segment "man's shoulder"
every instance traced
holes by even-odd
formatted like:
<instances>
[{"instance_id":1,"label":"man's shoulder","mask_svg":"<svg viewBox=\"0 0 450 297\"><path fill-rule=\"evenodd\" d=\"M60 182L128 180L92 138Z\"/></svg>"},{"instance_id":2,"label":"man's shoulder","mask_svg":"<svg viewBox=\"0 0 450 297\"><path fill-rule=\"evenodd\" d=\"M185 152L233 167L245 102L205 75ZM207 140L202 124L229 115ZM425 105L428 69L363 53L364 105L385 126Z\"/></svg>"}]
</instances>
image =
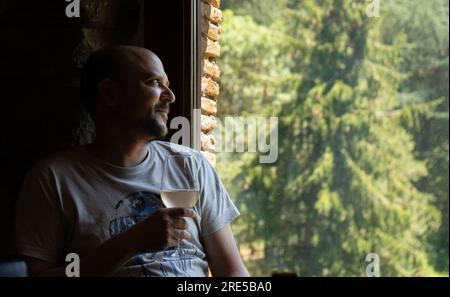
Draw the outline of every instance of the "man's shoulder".
<instances>
[{"instance_id":1,"label":"man's shoulder","mask_svg":"<svg viewBox=\"0 0 450 297\"><path fill-rule=\"evenodd\" d=\"M82 147L73 147L55 152L44 157L37 161L31 168L29 173L35 175L47 175L50 173L54 174L58 174L69 169L70 167L79 162L82 152Z\"/></svg>"},{"instance_id":2,"label":"man's shoulder","mask_svg":"<svg viewBox=\"0 0 450 297\"><path fill-rule=\"evenodd\" d=\"M199 169L207 174L214 174L215 170L204 154L200 151L189 147L168 142L160 141L152 141L150 144L152 150L152 147L160 159L164 159L165 156L176 155L192 155L197 161L200 168Z\"/></svg>"},{"instance_id":3,"label":"man's shoulder","mask_svg":"<svg viewBox=\"0 0 450 297\"><path fill-rule=\"evenodd\" d=\"M197 157L199 156L203 156L200 151L193 149L189 147L169 142L163 141L154 141L150 142L150 148L154 148L157 152L162 154L165 155L193 155Z\"/></svg>"}]
</instances>

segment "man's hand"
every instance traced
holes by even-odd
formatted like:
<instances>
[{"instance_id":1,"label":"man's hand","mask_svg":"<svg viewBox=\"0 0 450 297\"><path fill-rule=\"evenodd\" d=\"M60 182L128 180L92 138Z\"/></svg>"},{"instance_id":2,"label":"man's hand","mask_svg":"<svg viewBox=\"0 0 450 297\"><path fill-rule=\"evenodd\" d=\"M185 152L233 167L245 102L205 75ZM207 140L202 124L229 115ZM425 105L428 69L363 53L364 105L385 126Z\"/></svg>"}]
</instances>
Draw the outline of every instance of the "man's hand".
<instances>
[{"instance_id":1,"label":"man's hand","mask_svg":"<svg viewBox=\"0 0 450 297\"><path fill-rule=\"evenodd\" d=\"M175 246L180 243L181 239L189 239L191 235L186 231L187 223L183 217L195 217L195 213L191 210L182 208L168 208L161 209L150 215L145 219L124 232L118 234L101 245L81 257L81 276L100 276L111 275L121 267L133 256L137 253L146 252L153 252L160 251L168 247ZM58 267L51 263L37 259L31 258L26 258L27 263L30 275L35 276L65 276L65 267Z\"/></svg>"},{"instance_id":2,"label":"man's hand","mask_svg":"<svg viewBox=\"0 0 450 297\"><path fill-rule=\"evenodd\" d=\"M182 239L189 239L192 235L185 230L188 225L186 221L183 217L190 217L194 218L195 214L192 210L183 208L163 208L150 215L145 219L126 231L131 246L135 253L148 252L155 252L163 250L169 247L178 245Z\"/></svg>"}]
</instances>

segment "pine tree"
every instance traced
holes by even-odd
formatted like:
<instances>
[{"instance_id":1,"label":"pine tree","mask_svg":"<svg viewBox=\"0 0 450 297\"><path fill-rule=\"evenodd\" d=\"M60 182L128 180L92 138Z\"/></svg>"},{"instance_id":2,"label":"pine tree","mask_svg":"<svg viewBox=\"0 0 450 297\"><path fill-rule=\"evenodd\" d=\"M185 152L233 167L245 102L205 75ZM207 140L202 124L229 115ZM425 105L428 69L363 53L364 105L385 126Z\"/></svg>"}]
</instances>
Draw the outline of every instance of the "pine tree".
<instances>
[{"instance_id":1,"label":"pine tree","mask_svg":"<svg viewBox=\"0 0 450 297\"><path fill-rule=\"evenodd\" d=\"M385 42L390 43L402 33L411 46L403 52L404 61L400 66L403 72L408 72L408 78L401 85L400 101L403 108L402 121L403 126L414 135L416 156L426 162L429 174L419 181L418 186L421 190L430 193L434 196L434 204L441 212L442 218L439 230L429 235L430 245L430 255L437 269L448 273L449 231L449 174L449 144L448 139L449 129L449 91L448 87L449 69L449 0L434 0L428 1L412 0L410 1L391 1L387 2L389 14L382 23Z\"/></svg>"},{"instance_id":2,"label":"pine tree","mask_svg":"<svg viewBox=\"0 0 450 297\"><path fill-rule=\"evenodd\" d=\"M399 105L398 94L403 82L408 78L408 73L401 68L404 58L403 52L411 46L404 33L387 42L383 36L382 20L370 19L365 14L366 3L347 0L287 0L282 11L282 23L277 24L285 37L278 39L285 53L284 73L299 79L298 83L287 83L275 86L275 92L288 93L293 90L295 95L285 100L279 108L259 106L257 111L272 115L276 112L280 119L279 134L279 158L275 164L258 164L258 158L240 158L241 171L229 180L243 214L238 237L240 241L263 242L265 259L255 266L254 271L269 271L275 269L294 270L302 275L365 275L365 256L372 251L381 257L381 275L427 275L430 269L426 252L426 234L437 229L440 214L433 205L433 196L419 190L417 184L428 173L425 163L416 159L414 138L400 122L405 110ZM248 53L259 54L259 46L244 38L236 47L232 36L224 39L224 78L229 71L228 66L237 74L240 68L233 68L232 57L240 53L241 61L246 61ZM246 85L226 93L236 98L260 84L259 79L244 79ZM228 22L234 22L234 16L224 19L224 35ZM268 44L266 56L276 51ZM240 75L234 75L229 82L238 81ZM258 62L256 56L250 56Z\"/></svg>"}]
</instances>

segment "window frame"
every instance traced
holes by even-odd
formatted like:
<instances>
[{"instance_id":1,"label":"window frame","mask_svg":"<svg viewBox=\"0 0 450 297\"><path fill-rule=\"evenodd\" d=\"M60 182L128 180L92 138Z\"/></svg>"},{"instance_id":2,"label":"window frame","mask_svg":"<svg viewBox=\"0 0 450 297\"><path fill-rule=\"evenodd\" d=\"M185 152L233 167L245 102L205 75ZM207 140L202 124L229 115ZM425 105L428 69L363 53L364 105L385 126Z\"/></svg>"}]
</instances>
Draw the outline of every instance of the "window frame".
<instances>
[{"instance_id":1,"label":"window frame","mask_svg":"<svg viewBox=\"0 0 450 297\"><path fill-rule=\"evenodd\" d=\"M161 59L171 82L171 88L178 99L172 105L168 124L175 117L183 116L189 120L190 126L190 147L200 150L200 124L201 94L201 41L200 0L166 0L162 1L144 1L144 47L154 51ZM176 130L170 130L165 140L169 140Z\"/></svg>"}]
</instances>

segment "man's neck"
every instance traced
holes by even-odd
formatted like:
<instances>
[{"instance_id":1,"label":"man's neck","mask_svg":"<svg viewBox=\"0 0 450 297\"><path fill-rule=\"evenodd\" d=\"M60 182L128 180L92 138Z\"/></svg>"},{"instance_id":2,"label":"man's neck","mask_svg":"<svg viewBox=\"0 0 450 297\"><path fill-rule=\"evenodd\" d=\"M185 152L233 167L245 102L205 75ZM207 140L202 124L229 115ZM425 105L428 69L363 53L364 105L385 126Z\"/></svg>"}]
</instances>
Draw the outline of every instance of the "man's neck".
<instances>
[{"instance_id":1,"label":"man's neck","mask_svg":"<svg viewBox=\"0 0 450 297\"><path fill-rule=\"evenodd\" d=\"M144 161L148 153L148 140L136 137L119 135L115 135L112 137L107 137L101 134L97 134L95 142L87 146L88 151L95 156L117 166L124 167L132 167L137 165Z\"/></svg>"}]
</instances>

